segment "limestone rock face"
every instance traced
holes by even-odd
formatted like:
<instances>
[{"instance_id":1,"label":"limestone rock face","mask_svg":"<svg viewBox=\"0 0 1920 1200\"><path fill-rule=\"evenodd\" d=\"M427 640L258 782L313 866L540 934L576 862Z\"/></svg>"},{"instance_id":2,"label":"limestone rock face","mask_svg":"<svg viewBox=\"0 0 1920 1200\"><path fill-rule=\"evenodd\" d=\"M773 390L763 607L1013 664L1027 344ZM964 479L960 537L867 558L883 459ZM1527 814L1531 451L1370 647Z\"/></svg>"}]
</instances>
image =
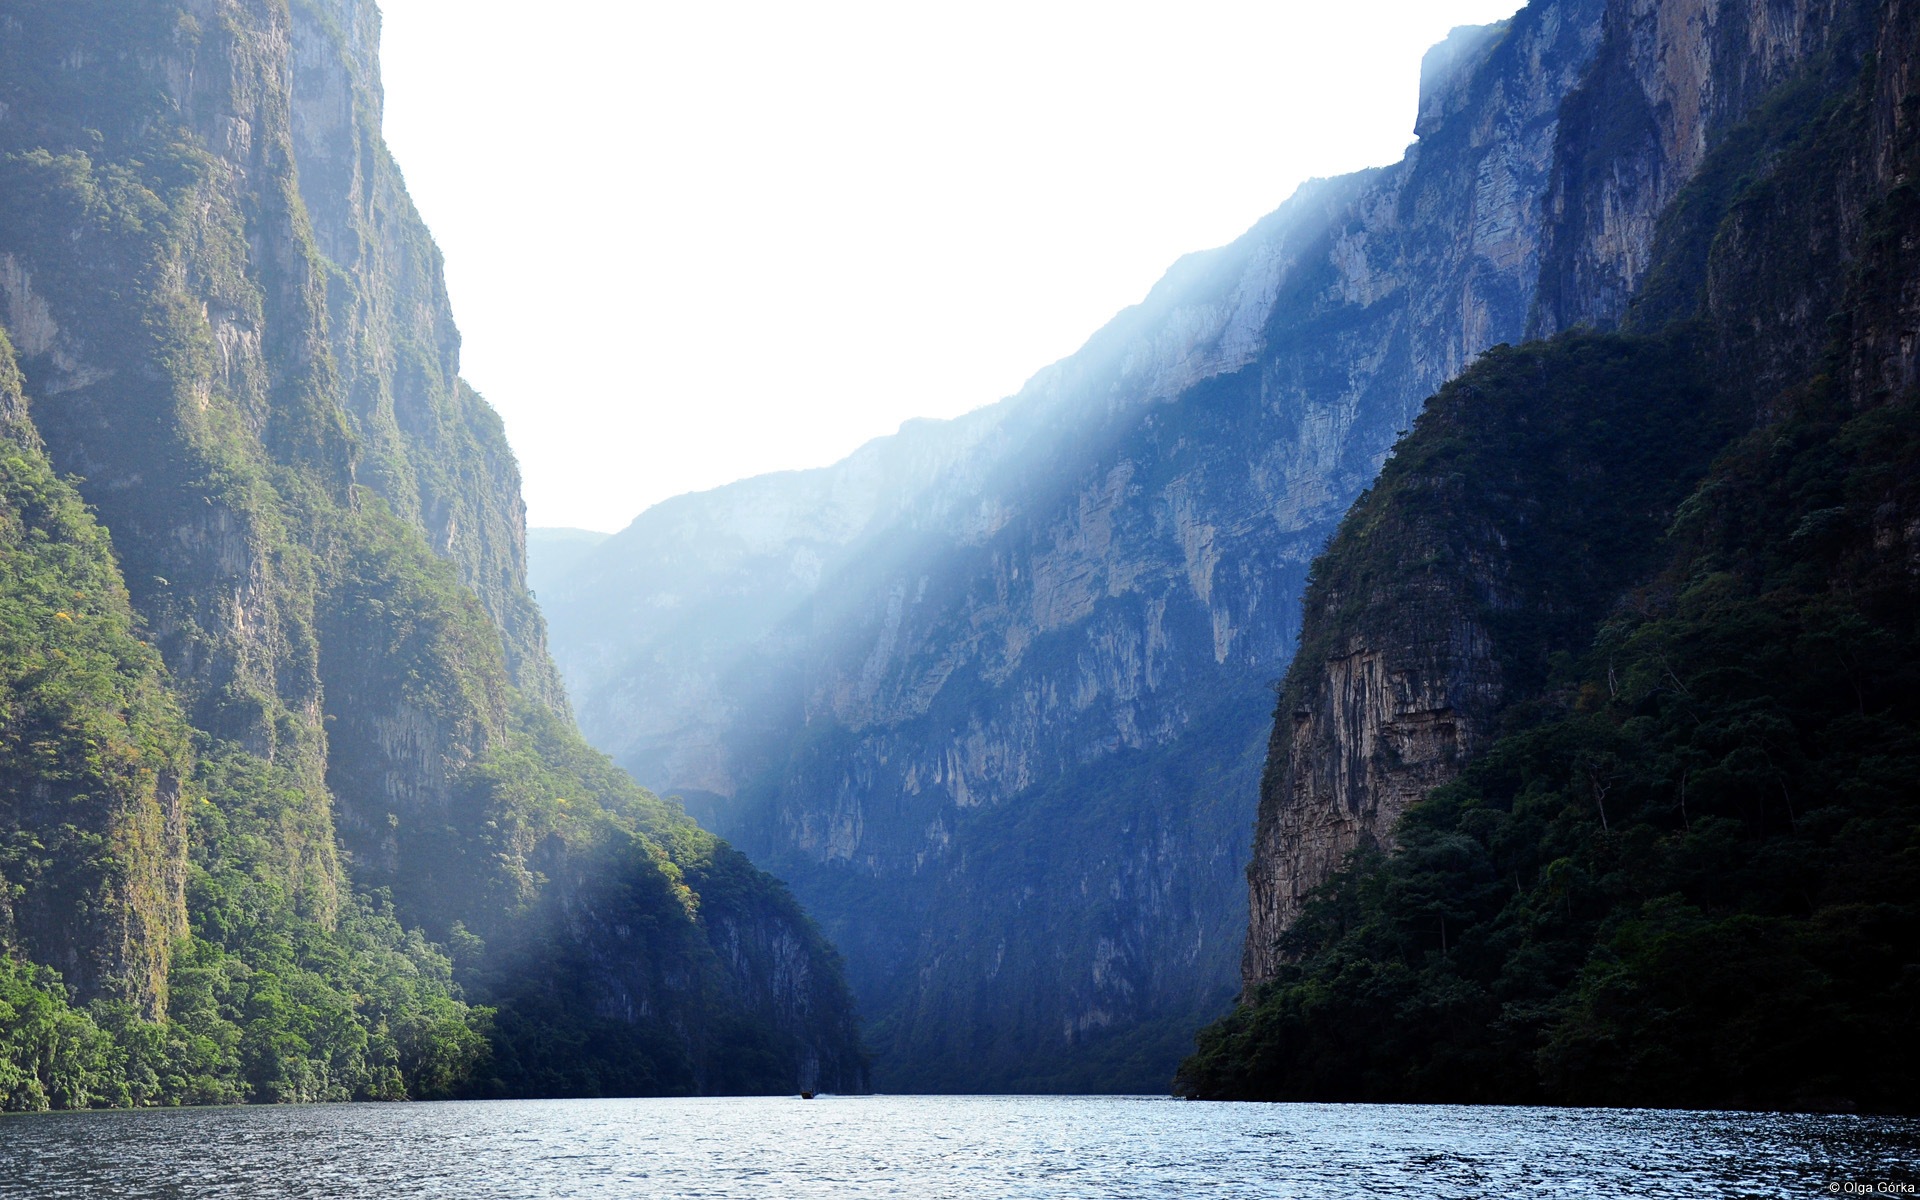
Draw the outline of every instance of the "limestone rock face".
<instances>
[{"instance_id":1,"label":"limestone rock face","mask_svg":"<svg viewBox=\"0 0 1920 1200\"><path fill-rule=\"evenodd\" d=\"M133 613L115 567L110 541L53 471L35 431L9 336L0 329L0 609L0 874L0 955L22 955L55 967L78 993L124 999L149 1016L166 1006L170 949L185 930L185 725L164 686L158 656L136 639ZM104 687L76 688L69 665L77 659L97 670L102 644L111 649L121 673Z\"/></svg>"},{"instance_id":2,"label":"limestone rock face","mask_svg":"<svg viewBox=\"0 0 1920 1200\"><path fill-rule=\"evenodd\" d=\"M1608 5L1606 46L1598 69L1567 106L1547 213L1550 230L1534 332L1544 334L1582 324L1608 328L1620 320L1653 259L1657 222L1702 163L1717 135L1851 28L1847 0L1618 0Z\"/></svg>"},{"instance_id":3,"label":"limestone rock face","mask_svg":"<svg viewBox=\"0 0 1920 1200\"><path fill-rule=\"evenodd\" d=\"M1257 981L1271 974L1273 943L1298 914L1301 897L1327 879L1353 849L1388 842L1393 823L1409 805L1452 777L1480 739L1502 689L1483 629L1464 617L1431 640L1411 631L1396 641L1357 637L1358 648L1326 661L1316 694L1306 705L1277 717L1288 726L1286 738L1275 737L1275 750L1285 758L1268 768L1276 773L1274 819L1262 821L1254 844L1246 979Z\"/></svg>"},{"instance_id":4,"label":"limestone rock face","mask_svg":"<svg viewBox=\"0 0 1920 1200\"><path fill-rule=\"evenodd\" d=\"M1426 396L1492 344L1521 337L1534 302L1559 111L1601 41L1600 0L1537 2L1504 26L1458 33L1427 60L1416 145L1394 166L1309 185L1231 246L1182 259L1146 298L1005 402L949 423L916 423L825 470L761 478L659 505L590 555L542 599L585 732L653 788L683 793L691 810L785 876L839 944L878 1038L880 1087L1162 1086L1194 1023L1231 999L1244 926L1242 869L1266 734L1267 689L1293 652L1306 567ZM1361 707L1390 712L1392 678L1355 665ZM1407 719L1407 752L1434 755L1451 733Z\"/></svg>"},{"instance_id":5,"label":"limestone rock face","mask_svg":"<svg viewBox=\"0 0 1920 1200\"><path fill-rule=\"evenodd\" d=\"M1840 293L1865 200L1889 186L1866 155L1792 176L1784 146L1756 153L1768 135L1756 113L1765 102L1787 114L1774 123L1788 129L1853 80L1863 53L1898 43L1899 7L1838 3L1782 4L1724 0L1658 4L1611 0L1593 68L1563 106L1543 221L1535 332L1700 318L1718 361L1736 365L1756 395L1811 374L1828 334L1823 317ZM1499 710L1525 694L1503 671L1484 613L1541 604L1502 594L1512 546L1497 536L1483 541L1441 575L1423 576L1390 605L1373 596L1330 595L1307 608L1301 645L1319 648L1317 657L1294 662L1274 728L1249 879L1251 911L1242 982L1249 989L1272 977L1282 957L1281 939L1307 895L1362 846L1392 847L1394 826L1407 806L1450 779L1491 733ZM1711 155L1722 145L1745 172L1757 156L1782 175L1732 213L1710 253L1705 236L1723 216L1711 179L1693 208L1675 208L1681 190L1715 169ZM1450 535L1428 529L1413 539L1407 561L1443 554ZM1699 289L1672 286L1653 272L1664 260L1672 274L1705 278ZM1797 94L1776 91L1797 79Z\"/></svg>"},{"instance_id":6,"label":"limestone rock face","mask_svg":"<svg viewBox=\"0 0 1920 1200\"><path fill-rule=\"evenodd\" d=\"M332 925L343 889L389 893L397 919L437 940L473 934L476 978L500 993L503 1024L587 1020L653 971L679 981L649 994L649 1056L688 1077L645 1072L623 1087L739 1088L806 1076L856 1090L865 1078L850 1002L829 948L778 885L589 751L577 737L525 578L525 531L518 473L495 413L457 377L459 345L435 248L381 139L377 7L369 0L0 0L0 435L13 495L48 495L98 516L53 523L89 549L67 558L115 584L70 588L61 616L118 650L82 675L116 712L100 729L52 721L60 737L24 737L38 674L0 679L0 758L0 814L0 890L0 949L66 970L81 1000L122 995L159 1014L172 946L196 917L188 861L228 816L259 823L244 852L301 919ZM654 940L637 942L615 923L561 921L570 898L555 879L625 898L627 927L650 922ZM511 972L526 948L606 968L571 993L555 995L550 971ZM111 686L154 701L150 744L117 753L144 708L112 701ZM20 502L14 531L46 526L45 504ZM0 668L33 662L40 648L8 644ZM39 614L11 589L8 628ZM684 880L702 875L717 894L698 896ZM68 763L40 746L85 749Z\"/></svg>"},{"instance_id":7,"label":"limestone rock face","mask_svg":"<svg viewBox=\"0 0 1920 1200\"><path fill-rule=\"evenodd\" d=\"M400 517L422 528L435 552L452 562L500 628L513 681L522 692L566 715L566 698L546 650L545 624L526 587L525 513L519 470L497 415L459 376L460 339L446 294L441 254L407 193L402 177L381 139L382 95L378 68L379 12L372 0L316 0L291 6L291 130L300 190L319 251L337 270L327 289L328 330L345 406L358 440L358 480L376 490Z\"/></svg>"},{"instance_id":8,"label":"limestone rock face","mask_svg":"<svg viewBox=\"0 0 1920 1200\"><path fill-rule=\"evenodd\" d=\"M289 513L263 477L269 460L303 472L318 504L349 503L354 465L348 435L330 407L331 366L321 335L321 265L303 252L308 221L290 187L288 111L282 74L289 38L286 9L197 0L112 14L95 3L53 13L15 4L0 10L0 157L0 320L15 333L33 425L58 473L79 477L78 489L109 529L127 589L195 727L283 770L305 795L297 819L307 849L286 882L313 912L330 911L337 871L324 782L325 746L310 564L305 547L287 553ZM171 140L170 168L139 176L122 162L148 139Z\"/></svg>"}]
</instances>

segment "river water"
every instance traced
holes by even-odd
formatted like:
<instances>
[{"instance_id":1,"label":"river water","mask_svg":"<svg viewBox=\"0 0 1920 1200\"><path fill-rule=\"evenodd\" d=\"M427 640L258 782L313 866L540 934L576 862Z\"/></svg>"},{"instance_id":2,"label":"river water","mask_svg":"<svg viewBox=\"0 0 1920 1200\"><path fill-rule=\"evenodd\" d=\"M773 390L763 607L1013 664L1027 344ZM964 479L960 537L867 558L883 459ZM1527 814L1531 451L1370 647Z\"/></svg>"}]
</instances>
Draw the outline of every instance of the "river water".
<instances>
[{"instance_id":1,"label":"river water","mask_svg":"<svg viewBox=\"0 0 1920 1200\"><path fill-rule=\"evenodd\" d=\"M1839 1116L1410 1106L1206 1104L1145 1097L874 1097L599 1100L215 1109L0 1116L0 1197L349 1197L353 1198L690 1197L981 1198L1176 1197L1629 1197L1887 1195L1920 1185L1920 1121Z\"/></svg>"}]
</instances>

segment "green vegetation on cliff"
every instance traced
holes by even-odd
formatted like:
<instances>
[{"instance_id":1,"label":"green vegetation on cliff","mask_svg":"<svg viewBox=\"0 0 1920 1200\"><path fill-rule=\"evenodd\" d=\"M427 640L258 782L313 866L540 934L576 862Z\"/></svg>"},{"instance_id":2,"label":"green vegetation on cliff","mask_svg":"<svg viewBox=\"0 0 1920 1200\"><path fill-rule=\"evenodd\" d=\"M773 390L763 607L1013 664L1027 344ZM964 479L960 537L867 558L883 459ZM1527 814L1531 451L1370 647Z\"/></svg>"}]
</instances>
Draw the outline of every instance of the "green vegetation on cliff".
<instances>
[{"instance_id":1,"label":"green vegetation on cliff","mask_svg":"<svg viewBox=\"0 0 1920 1200\"><path fill-rule=\"evenodd\" d=\"M1874 549L1874 515L1920 478L1920 396L1852 415L1828 384L1805 398L1794 419L1752 434L1726 454L1680 512L1673 565L1607 617L1580 656L1561 655L1545 699L1509 710L1505 735L1401 821L1395 854L1362 853L1326 886L1287 935L1288 964L1234 1015L1205 1032L1179 1086L1193 1096L1787 1107L1840 1101L1899 1108L1913 1067L1907 1027L1920 995L1911 948L1920 944L1920 636L1911 581Z\"/></svg>"},{"instance_id":2,"label":"green vegetation on cliff","mask_svg":"<svg viewBox=\"0 0 1920 1200\"><path fill-rule=\"evenodd\" d=\"M1540 634L1496 646L1498 664L1514 681L1489 737L1459 774L1404 812L1390 853L1364 846L1317 891L1281 939L1278 968L1227 1018L1203 1031L1175 1086L1190 1097L1911 1110L1920 978L1920 400L1898 331L1911 328L1920 262L1920 206L1908 173L1873 198L1873 97L1911 79L1868 60L1859 89L1787 88L1730 135L1668 216L1637 322L1680 321L1661 341L1747 426L1696 469L1667 474L1660 461L1699 441L1700 410L1644 404L1660 376L1606 379L1582 402L1618 430L1570 424L1527 453L1543 528L1519 536L1499 514L1428 503L1449 478L1508 479L1514 440L1538 435L1567 396L1550 382L1597 348L1623 354L1648 340L1584 334L1493 356L1437 397L1315 571L1318 582L1419 575L1422 531L1502 530L1496 554L1442 568L1457 586L1487 588L1532 559L1544 573L1513 614L1484 613L1489 629L1524 627ZM1557 503L1550 455L1578 445L1587 428L1646 469L1607 480L1612 503L1671 509L1656 535L1622 524L1615 572L1584 531L1591 510ZM1911 93L1881 132L1888 161L1920 164ZM1330 622L1305 634L1295 674L1314 668L1310 653L1366 616L1329 607ZM1496 387L1512 402L1469 411L1461 390ZM1832 311L1817 355L1805 312ZM1531 383L1511 371L1520 356L1542 367ZM1851 265L1839 238L1858 231Z\"/></svg>"},{"instance_id":3,"label":"green vegetation on cliff","mask_svg":"<svg viewBox=\"0 0 1920 1200\"><path fill-rule=\"evenodd\" d=\"M299 779L189 730L157 652L142 641L108 538L71 486L56 477L31 432L10 345L0 338L0 738L0 950L0 1105L1 1109L127 1104L381 1098L451 1094L486 1057L485 1012L459 1002L446 957L365 900L325 923L297 910L303 795ZM95 997L76 1007L69 982Z\"/></svg>"},{"instance_id":4,"label":"green vegetation on cliff","mask_svg":"<svg viewBox=\"0 0 1920 1200\"><path fill-rule=\"evenodd\" d=\"M31 430L11 345L0 331L0 947L17 948L56 964L84 985L150 1011L165 1003L167 946L182 929L182 788L191 773L188 727L166 685L160 657L134 635L135 621L107 539L73 489L56 478Z\"/></svg>"},{"instance_id":5,"label":"green vegetation on cliff","mask_svg":"<svg viewBox=\"0 0 1920 1200\"><path fill-rule=\"evenodd\" d=\"M779 885L615 771L572 730L525 581L518 476L496 415L458 379L457 343L434 249L378 139L377 12L370 0L0 3L0 317L12 338L0 340L0 1107L25 1107L515 1094L862 1087L864 1066L837 959ZM347 146L305 140L329 129Z\"/></svg>"}]
</instances>

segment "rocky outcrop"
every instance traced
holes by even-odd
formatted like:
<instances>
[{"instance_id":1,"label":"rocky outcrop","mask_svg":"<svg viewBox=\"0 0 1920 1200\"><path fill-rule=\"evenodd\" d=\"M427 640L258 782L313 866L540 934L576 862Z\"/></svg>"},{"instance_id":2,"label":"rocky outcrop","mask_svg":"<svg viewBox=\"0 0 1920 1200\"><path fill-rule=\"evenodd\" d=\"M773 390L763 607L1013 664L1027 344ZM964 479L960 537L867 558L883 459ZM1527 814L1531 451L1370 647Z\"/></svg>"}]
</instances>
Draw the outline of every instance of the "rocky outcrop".
<instances>
[{"instance_id":1,"label":"rocky outcrop","mask_svg":"<svg viewBox=\"0 0 1920 1200\"><path fill-rule=\"evenodd\" d=\"M1565 335L1553 343L1497 348L1430 400L1415 429L1317 561L1304 601L1301 645L1281 688L1264 775L1249 881L1250 921L1242 972L1249 990L1272 976L1287 954L1284 936L1309 896L1362 848L1392 849L1400 816L1459 771L1498 731L1501 712L1517 699L1538 694L1551 675L1551 649L1577 641L1625 589L1655 567L1659 534L1730 428L1725 401L1702 383L1686 350L1658 340L1605 342ZM1659 445L1640 446L1620 431L1671 412ZM1593 396L1631 397L1602 408Z\"/></svg>"},{"instance_id":2,"label":"rocky outcrop","mask_svg":"<svg viewBox=\"0 0 1920 1200\"><path fill-rule=\"evenodd\" d=\"M498 418L458 377L458 341L434 247L379 136L378 9L364 0L92 0L53 6L0 1L0 322L18 338L24 386L0 405L97 513L120 557L93 555L130 600L110 656L62 666L108 715L104 733L54 721L82 745L111 746L139 711L115 694L147 683L185 710L171 760L144 743L128 753L127 778L98 782L47 757L3 782L5 950L67 971L80 1000L124 995L157 1016L176 937L248 963L251 920L293 922L322 940L340 931L343 893L360 892L354 911L448 940L480 993L502 996L503 1026L553 1060L555 1039L592 1058L580 1031L613 988L558 994L517 1015L514 961L529 942L609 965L609 978L654 972L679 979L601 1054L658 1069L553 1085L683 1090L740 1083L705 1060L772 1037L782 1049L750 1084L780 1088L833 1062L840 1086L859 1085L859 1050L837 962L775 882L741 862L725 877L727 924L709 927L685 876L732 852L619 774L577 738L525 581L524 505ZM557 921L559 878L627 899L631 916L669 931L644 946L601 924ZM273 899L244 913L181 911L187 871L224 873L201 893L243 888ZM390 1095L401 1075L370 1069L352 1085ZM62 837L74 871L49 872L40 853ZM24 670L0 698L21 705L40 677ZM502 1085L535 1090L552 1082L534 1065ZM34 654L9 642L0 657L10 672ZM332 1095L297 1080L272 1096ZM784 950L743 957L725 948L766 943ZM279 925L261 941L299 941ZM151 638L163 669L131 633Z\"/></svg>"},{"instance_id":3,"label":"rocky outcrop","mask_svg":"<svg viewBox=\"0 0 1920 1200\"><path fill-rule=\"evenodd\" d=\"M300 190L319 253L332 265L327 296L330 338L344 403L358 441L358 480L375 490L402 519L421 527L434 551L453 563L500 629L514 683L522 692L565 714L566 698L546 650L545 624L526 587L525 518L519 471L497 415L459 376L459 337L446 293L441 257L380 135L383 103L378 67L380 13L372 0L302 0L291 7L291 130Z\"/></svg>"},{"instance_id":4,"label":"rocky outcrop","mask_svg":"<svg viewBox=\"0 0 1920 1200\"><path fill-rule=\"evenodd\" d=\"M1287 729L1271 746L1269 795L1255 838L1250 871L1250 923L1243 979L1257 981L1271 975L1280 934L1292 923L1306 894L1330 877L1356 848L1388 842L1398 815L1433 788L1451 778L1485 732L1501 692L1500 673L1485 630L1460 605L1442 603L1416 611L1421 619L1391 633L1375 629L1352 639L1317 672L1317 692L1292 700L1278 719Z\"/></svg>"},{"instance_id":5,"label":"rocky outcrop","mask_svg":"<svg viewBox=\"0 0 1920 1200\"><path fill-rule=\"evenodd\" d=\"M1755 404L1816 371L1831 332L1827 320L1849 276L1863 216L1892 179L1875 177L1872 154L1842 127L1865 53L1898 37L1895 7L1845 3L1783 6L1734 0L1656 5L1614 0L1592 71L1565 104L1546 209L1535 332L1591 325L1653 331L1673 321L1695 321L1704 341L1685 353L1710 367L1734 425L1771 416ZM1277 711L1250 877L1251 915L1242 982L1249 990L1272 977L1285 956L1283 936L1306 898L1358 848L1394 846L1394 827L1408 806L1450 779L1493 732L1503 709L1534 694L1538 679L1514 678L1517 649L1501 643L1500 612L1535 622L1610 601L1652 567L1638 562L1582 578L1587 597L1507 594L1516 556L1532 533L1503 525L1500 516L1435 529L1430 511L1449 484L1439 475L1399 496L1400 512L1384 517L1389 500L1373 495L1356 507L1341 538L1383 537L1374 524L1400 522L1400 536L1373 548L1388 559L1379 567L1425 583L1402 583L1394 601L1342 591L1338 555L1361 556L1359 542L1337 543L1322 590L1309 594L1301 645ZM1563 454L1579 440L1571 433L1550 453ZM1537 498L1542 484L1512 489Z\"/></svg>"},{"instance_id":6,"label":"rocky outcrop","mask_svg":"<svg viewBox=\"0 0 1920 1200\"><path fill-rule=\"evenodd\" d=\"M1559 104L1581 77L1600 37L1600 3L1536 3L1503 26L1456 34L1426 64L1416 145L1399 165L1309 185L1233 245L1181 261L1147 297L1009 400L953 423L918 423L827 470L764 478L659 505L591 554L544 602L585 731L650 784L670 791L788 879L842 947L868 1012L894 1033L879 1062L883 1087L1159 1086L1196 1021L1231 996L1241 938L1240 875L1264 739L1262 694L1292 651L1305 568L1425 396L1492 344L1520 336L1532 306Z\"/></svg>"},{"instance_id":7,"label":"rocky outcrop","mask_svg":"<svg viewBox=\"0 0 1920 1200\"><path fill-rule=\"evenodd\" d=\"M1915 525L1920 392L1914 385L1920 265L1915 7L1907 0L1865 0L1818 11L1820 29L1801 29L1794 5L1615 6L1614 34L1580 97L1728 97L1758 78L1779 86L1713 115L1689 178L1625 244L1609 278L1636 282L1586 310L1631 332L1578 331L1491 352L1434 397L1314 569L1300 650L1281 696L1252 876L1254 908L1242 1005L1202 1033L1175 1087L1192 1098L1906 1110L1906 1097L1868 1085L1908 1018L1879 982L1912 969L1914 939L1879 915L1901 911L1913 881L1854 865L1900 859L1913 831L1912 765L1891 766L1916 724ZM1631 199L1621 183L1660 177L1662 144L1625 138L1591 180L1608 207ZM1386 742L1398 723L1444 710L1456 724L1455 754L1404 762ZM1435 672L1438 682L1405 689L1413 703L1374 704L1372 679ZM1781 30L1814 34L1797 70L1781 59ZM1804 981L1756 990L1720 986L1731 976ZM1592 150L1575 129L1566 148L1578 159ZM1700 33L1735 30L1731 47Z\"/></svg>"},{"instance_id":8,"label":"rocky outcrop","mask_svg":"<svg viewBox=\"0 0 1920 1200\"><path fill-rule=\"evenodd\" d=\"M1849 0L1637 0L1608 5L1606 43L1593 74L1567 104L1546 212L1549 243L1544 259L1535 334L1547 334L1577 325L1608 328L1620 320L1654 262L1656 226L1728 127L1746 118L1775 89L1857 31L1858 21Z\"/></svg>"},{"instance_id":9,"label":"rocky outcrop","mask_svg":"<svg viewBox=\"0 0 1920 1200\"><path fill-rule=\"evenodd\" d=\"M69 484L57 479L35 433L10 339L0 330L0 950L51 964L81 993L123 1000L144 1016L165 1011L170 947L185 933L185 787L191 767L186 724L166 687L157 655L135 638L136 623L105 532L92 520Z\"/></svg>"}]
</instances>

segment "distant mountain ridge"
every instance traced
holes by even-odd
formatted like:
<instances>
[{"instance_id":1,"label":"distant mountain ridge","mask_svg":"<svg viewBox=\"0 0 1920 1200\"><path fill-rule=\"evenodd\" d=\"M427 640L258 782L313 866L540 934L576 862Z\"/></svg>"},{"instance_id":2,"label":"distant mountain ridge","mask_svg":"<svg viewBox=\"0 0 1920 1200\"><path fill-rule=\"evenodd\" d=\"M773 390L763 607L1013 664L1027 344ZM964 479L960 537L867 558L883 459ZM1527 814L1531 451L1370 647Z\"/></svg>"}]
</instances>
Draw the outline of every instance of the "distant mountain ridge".
<instances>
[{"instance_id":1,"label":"distant mountain ridge","mask_svg":"<svg viewBox=\"0 0 1920 1200\"><path fill-rule=\"evenodd\" d=\"M1234 995L1245 917L1242 875L1267 729L1267 689L1292 654L1307 566L1427 396L1492 344L1522 338L1536 310L1562 105L1585 78L1603 32L1600 0L1536 2L1500 26L1455 32L1424 67L1415 146L1398 165L1310 184L1231 246L1182 259L1147 297L1010 399L952 422L917 422L826 469L762 477L658 505L590 554L541 599L586 734L647 784L671 793L787 879L843 950L875 1038L882 1087L942 1090L1159 1088L1193 1029Z\"/></svg>"},{"instance_id":2,"label":"distant mountain ridge","mask_svg":"<svg viewBox=\"0 0 1920 1200\"><path fill-rule=\"evenodd\" d=\"M561 579L596 546L612 535L595 531L561 527L544 528L532 527L527 530L527 562L526 575L528 588L537 598L543 588L555 592Z\"/></svg>"}]
</instances>

